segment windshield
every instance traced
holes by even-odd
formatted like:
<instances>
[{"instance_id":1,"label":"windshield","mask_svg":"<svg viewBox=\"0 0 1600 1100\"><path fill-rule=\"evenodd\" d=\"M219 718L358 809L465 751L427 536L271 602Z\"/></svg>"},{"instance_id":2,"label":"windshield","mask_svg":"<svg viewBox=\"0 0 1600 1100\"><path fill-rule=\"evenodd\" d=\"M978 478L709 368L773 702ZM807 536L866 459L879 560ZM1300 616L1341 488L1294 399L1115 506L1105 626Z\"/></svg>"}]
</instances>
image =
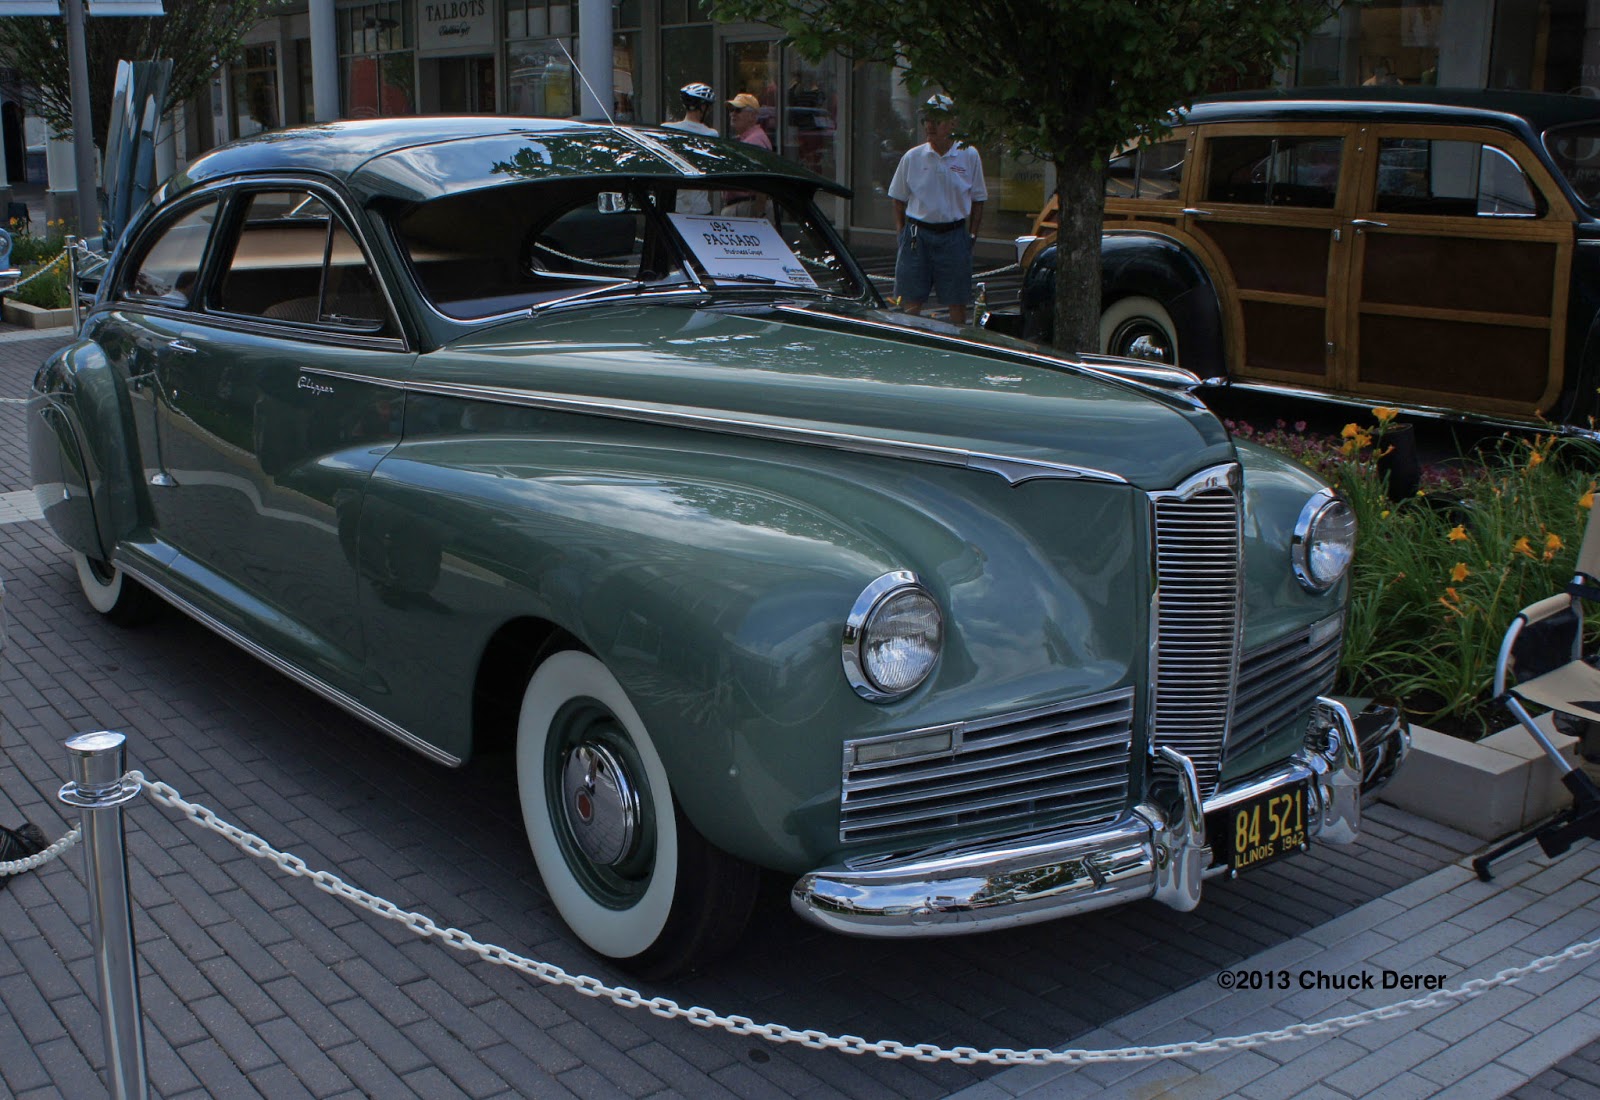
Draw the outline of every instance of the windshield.
<instances>
[{"instance_id":1,"label":"windshield","mask_svg":"<svg viewBox=\"0 0 1600 1100\"><path fill-rule=\"evenodd\" d=\"M1550 130L1544 136L1544 143L1555 163L1584 204L1592 210L1600 211L1600 122L1590 122Z\"/></svg>"},{"instance_id":2,"label":"windshield","mask_svg":"<svg viewBox=\"0 0 1600 1100\"><path fill-rule=\"evenodd\" d=\"M576 298L644 296L674 291L861 297L867 293L853 265L835 246L809 198L768 190L761 180L685 185L676 180L592 178L534 183L449 195L410 208L395 221L396 235L429 301L445 315L463 319L487 317Z\"/></svg>"}]
</instances>

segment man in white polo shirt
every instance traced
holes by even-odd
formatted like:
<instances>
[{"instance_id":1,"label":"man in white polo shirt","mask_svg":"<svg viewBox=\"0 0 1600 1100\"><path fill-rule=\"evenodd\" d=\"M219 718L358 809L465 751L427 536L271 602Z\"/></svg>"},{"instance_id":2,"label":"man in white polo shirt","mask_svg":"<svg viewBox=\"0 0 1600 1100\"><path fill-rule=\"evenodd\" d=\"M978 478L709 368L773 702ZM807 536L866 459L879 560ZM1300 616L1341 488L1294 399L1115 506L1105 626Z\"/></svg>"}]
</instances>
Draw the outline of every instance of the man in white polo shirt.
<instances>
[{"instance_id":1,"label":"man in white polo shirt","mask_svg":"<svg viewBox=\"0 0 1600 1100\"><path fill-rule=\"evenodd\" d=\"M894 290L904 311L919 314L931 290L935 292L955 325L965 325L971 296L972 248L980 227L987 193L980 156L971 146L954 141L955 105L950 96L936 93L924 103L921 114L927 142L908 151L900 160L888 190L894 205L898 241Z\"/></svg>"}]
</instances>

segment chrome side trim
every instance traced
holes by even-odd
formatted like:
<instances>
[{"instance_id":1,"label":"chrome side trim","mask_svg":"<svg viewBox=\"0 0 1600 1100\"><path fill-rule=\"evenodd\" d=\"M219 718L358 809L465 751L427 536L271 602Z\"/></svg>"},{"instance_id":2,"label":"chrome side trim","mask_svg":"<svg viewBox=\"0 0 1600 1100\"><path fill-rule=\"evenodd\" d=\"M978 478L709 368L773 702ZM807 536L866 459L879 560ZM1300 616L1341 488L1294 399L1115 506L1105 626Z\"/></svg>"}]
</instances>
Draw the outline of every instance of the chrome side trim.
<instances>
[{"instance_id":1,"label":"chrome side trim","mask_svg":"<svg viewBox=\"0 0 1600 1100\"><path fill-rule=\"evenodd\" d=\"M430 759L452 767L460 767L465 761L440 749L368 708L351 697L311 675L292 663L272 653L175 593L140 566L137 560L119 552L112 555L115 564L154 593L184 613L296 682Z\"/></svg>"},{"instance_id":2,"label":"chrome side trim","mask_svg":"<svg viewBox=\"0 0 1600 1100\"><path fill-rule=\"evenodd\" d=\"M541 392L414 380L402 382L352 373L308 367L305 372L352 382L394 386L413 392L691 429L969 469L995 473L1014 485L1034 479L1060 479L1129 484L1121 475L1092 468L976 452L965 449L748 420Z\"/></svg>"},{"instance_id":3,"label":"chrome side trim","mask_svg":"<svg viewBox=\"0 0 1600 1100\"><path fill-rule=\"evenodd\" d=\"M990 358L1076 372L1103 380L1129 385L1178 399L1195 408L1206 407L1189 392L1203 384L1198 376L1180 367L1158 366L1101 355L1067 359L990 344L954 333L944 333L779 303L772 307L774 312L814 318L820 316L844 326L905 336L911 334L923 339L963 350L976 350Z\"/></svg>"}]
</instances>

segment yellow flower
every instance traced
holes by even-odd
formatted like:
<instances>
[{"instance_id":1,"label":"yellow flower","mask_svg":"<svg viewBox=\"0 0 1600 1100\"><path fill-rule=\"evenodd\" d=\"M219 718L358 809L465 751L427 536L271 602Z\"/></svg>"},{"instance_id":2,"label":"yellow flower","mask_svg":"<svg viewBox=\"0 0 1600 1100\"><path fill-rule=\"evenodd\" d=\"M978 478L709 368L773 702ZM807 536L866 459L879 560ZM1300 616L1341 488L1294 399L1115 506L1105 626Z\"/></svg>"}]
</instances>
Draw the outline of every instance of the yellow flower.
<instances>
[{"instance_id":1,"label":"yellow flower","mask_svg":"<svg viewBox=\"0 0 1600 1100\"><path fill-rule=\"evenodd\" d=\"M1380 406L1371 409L1375 419L1382 423L1386 424L1396 416L1399 411L1397 408Z\"/></svg>"},{"instance_id":2,"label":"yellow flower","mask_svg":"<svg viewBox=\"0 0 1600 1100\"><path fill-rule=\"evenodd\" d=\"M1557 551L1563 548L1563 543L1560 537L1556 534L1552 532L1547 534L1545 541L1545 547L1543 557L1544 561L1552 561Z\"/></svg>"},{"instance_id":3,"label":"yellow flower","mask_svg":"<svg viewBox=\"0 0 1600 1100\"><path fill-rule=\"evenodd\" d=\"M1534 451L1529 454L1528 465L1530 470L1542 464L1544 460L1543 454L1538 451Z\"/></svg>"},{"instance_id":4,"label":"yellow flower","mask_svg":"<svg viewBox=\"0 0 1600 1100\"><path fill-rule=\"evenodd\" d=\"M1585 492L1579 499L1577 503L1578 507L1584 509L1591 509L1594 502L1594 496L1596 488L1596 482L1591 481L1588 486Z\"/></svg>"},{"instance_id":5,"label":"yellow flower","mask_svg":"<svg viewBox=\"0 0 1600 1100\"><path fill-rule=\"evenodd\" d=\"M1464 531L1464 525L1457 524L1447 535L1448 540L1453 542L1468 541L1471 537Z\"/></svg>"},{"instance_id":6,"label":"yellow flower","mask_svg":"<svg viewBox=\"0 0 1600 1100\"><path fill-rule=\"evenodd\" d=\"M1524 555L1531 558L1536 556L1531 547L1529 538L1525 536L1517 538L1512 546L1512 552Z\"/></svg>"},{"instance_id":7,"label":"yellow flower","mask_svg":"<svg viewBox=\"0 0 1600 1100\"><path fill-rule=\"evenodd\" d=\"M1341 437L1345 439L1352 439L1362 432L1356 423L1348 423L1341 431Z\"/></svg>"},{"instance_id":8,"label":"yellow flower","mask_svg":"<svg viewBox=\"0 0 1600 1100\"><path fill-rule=\"evenodd\" d=\"M1470 569L1466 566L1464 562L1458 562L1453 568L1451 572L1451 581L1458 583L1462 582L1471 575Z\"/></svg>"},{"instance_id":9,"label":"yellow flower","mask_svg":"<svg viewBox=\"0 0 1600 1100\"><path fill-rule=\"evenodd\" d=\"M1438 602L1451 612L1456 614L1460 614L1460 599L1456 588L1452 587L1446 587L1446 595L1438 598Z\"/></svg>"},{"instance_id":10,"label":"yellow flower","mask_svg":"<svg viewBox=\"0 0 1600 1100\"><path fill-rule=\"evenodd\" d=\"M1380 512L1380 519L1386 519L1391 515L1390 510L1385 509Z\"/></svg>"}]
</instances>

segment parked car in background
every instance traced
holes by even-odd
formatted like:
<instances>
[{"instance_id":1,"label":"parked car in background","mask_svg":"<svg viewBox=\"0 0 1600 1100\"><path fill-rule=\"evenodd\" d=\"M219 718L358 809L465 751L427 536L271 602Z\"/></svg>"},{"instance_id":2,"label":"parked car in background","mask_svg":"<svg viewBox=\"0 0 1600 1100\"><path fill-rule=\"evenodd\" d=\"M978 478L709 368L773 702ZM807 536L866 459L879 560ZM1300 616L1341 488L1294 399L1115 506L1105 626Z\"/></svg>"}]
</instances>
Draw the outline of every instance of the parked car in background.
<instances>
[{"instance_id":1,"label":"parked car in background","mask_svg":"<svg viewBox=\"0 0 1600 1100\"><path fill-rule=\"evenodd\" d=\"M138 620L156 596L443 766L501 746L513 754L533 860L558 911L590 948L649 976L690 966L733 938L749 914L760 866L794 875L793 908L825 927L868 936L942 935L1013 925L1143 898L1191 909L1205 879L1356 834L1361 792L1383 782L1403 756L1407 732L1391 711L1353 716L1329 697L1341 641L1353 526L1347 505L1298 465L1229 437L1178 369L1091 357L1068 360L888 312L812 199L836 185L751 146L669 131L486 117L396 119L278 131L213 151L158 191L122 241L80 335L39 370L27 413L36 491L93 607L116 621ZM681 214L729 192L762 194L770 218Z\"/></svg>"},{"instance_id":2,"label":"parked car in background","mask_svg":"<svg viewBox=\"0 0 1600 1100\"><path fill-rule=\"evenodd\" d=\"M1178 364L1219 385L1517 424L1556 422L1591 429L1600 402L1600 100L1564 95L1393 87L1226 95L1196 102L1166 139L1132 147L1111 163L1106 186L1101 351ZM1024 334L1047 340L1052 329L1055 207L1042 212L1032 236L1018 240L1024 270Z\"/></svg>"}]
</instances>

